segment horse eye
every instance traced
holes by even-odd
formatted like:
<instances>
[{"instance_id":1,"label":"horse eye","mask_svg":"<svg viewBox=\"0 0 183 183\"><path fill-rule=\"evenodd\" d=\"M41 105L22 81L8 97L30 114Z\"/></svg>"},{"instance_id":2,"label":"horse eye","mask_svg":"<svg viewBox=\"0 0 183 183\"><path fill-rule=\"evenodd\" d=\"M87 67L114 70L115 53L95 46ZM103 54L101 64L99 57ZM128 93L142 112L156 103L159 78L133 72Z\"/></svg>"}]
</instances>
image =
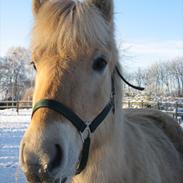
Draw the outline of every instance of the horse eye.
<instances>
[{"instance_id":1,"label":"horse eye","mask_svg":"<svg viewBox=\"0 0 183 183\"><path fill-rule=\"evenodd\" d=\"M93 64L93 69L96 71L103 71L105 68L107 64L107 61L102 57L100 57L96 59Z\"/></svg>"},{"instance_id":2,"label":"horse eye","mask_svg":"<svg viewBox=\"0 0 183 183\"><path fill-rule=\"evenodd\" d=\"M37 69L33 60L30 64L33 66L34 70L38 71L37 70Z\"/></svg>"}]
</instances>

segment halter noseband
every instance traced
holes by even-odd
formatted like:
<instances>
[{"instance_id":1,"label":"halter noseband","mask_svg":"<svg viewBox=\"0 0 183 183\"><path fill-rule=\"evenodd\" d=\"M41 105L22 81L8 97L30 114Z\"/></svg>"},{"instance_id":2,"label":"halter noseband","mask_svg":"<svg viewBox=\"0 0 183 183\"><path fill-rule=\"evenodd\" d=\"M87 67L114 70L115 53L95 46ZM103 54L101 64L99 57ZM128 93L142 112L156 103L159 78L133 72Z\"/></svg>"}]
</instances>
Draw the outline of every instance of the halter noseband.
<instances>
[{"instance_id":1,"label":"halter noseband","mask_svg":"<svg viewBox=\"0 0 183 183\"><path fill-rule=\"evenodd\" d=\"M90 144L90 137L91 133L94 133L97 128L103 121L107 116L111 110L111 108L114 114L115 110L114 97L115 94L114 79L112 75L111 95L109 102L107 104L104 108L95 118L92 122L85 122L75 113L69 108L60 102L50 99L43 99L39 101L35 104L33 108L32 117L37 110L41 108L48 108L62 115L72 123L80 134L83 144L83 148L81 152L81 156L80 161L77 168L76 169L76 175L81 173L85 168L87 164L89 154ZM119 71L117 67L116 68L117 73L124 82L133 88L139 90L144 90L144 88L138 87L135 86L126 81Z\"/></svg>"}]
</instances>

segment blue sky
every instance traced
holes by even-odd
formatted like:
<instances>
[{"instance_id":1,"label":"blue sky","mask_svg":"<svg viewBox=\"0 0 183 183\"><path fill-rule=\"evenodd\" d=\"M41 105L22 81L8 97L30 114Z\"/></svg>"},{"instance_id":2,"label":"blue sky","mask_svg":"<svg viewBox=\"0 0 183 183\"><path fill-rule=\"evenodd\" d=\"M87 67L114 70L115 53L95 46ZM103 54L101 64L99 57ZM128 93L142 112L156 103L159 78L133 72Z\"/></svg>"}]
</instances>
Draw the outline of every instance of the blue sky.
<instances>
[{"instance_id":1,"label":"blue sky","mask_svg":"<svg viewBox=\"0 0 183 183\"><path fill-rule=\"evenodd\" d=\"M121 55L125 54L121 50L126 50L125 53L128 59L124 59L127 66L132 69L136 69L138 67L146 67L154 62L167 60L179 56L183 56L183 0L115 0L115 14L116 34L116 38ZM0 0L0 54L2 57L10 46L23 46L28 47L29 45L30 33L33 21L31 11L31 0Z\"/></svg>"}]
</instances>

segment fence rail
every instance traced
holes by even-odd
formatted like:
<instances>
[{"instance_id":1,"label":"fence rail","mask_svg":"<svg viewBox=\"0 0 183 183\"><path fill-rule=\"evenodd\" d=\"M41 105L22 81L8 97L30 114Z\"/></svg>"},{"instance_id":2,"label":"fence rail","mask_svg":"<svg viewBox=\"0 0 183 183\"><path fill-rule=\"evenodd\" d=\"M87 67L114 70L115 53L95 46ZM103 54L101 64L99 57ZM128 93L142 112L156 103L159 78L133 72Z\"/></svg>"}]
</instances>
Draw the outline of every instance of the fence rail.
<instances>
[{"instance_id":1,"label":"fence rail","mask_svg":"<svg viewBox=\"0 0 183 183\"><path fill-rule=\"evenodd\" d=\"M19 109L23 109L27 108L27 109L32 107L32 101L0 101L0 110L7 109L11 109L13 108L17 110L18 113Z\"/></svg>"},{"instance_id":2,"label":"fence rail","mask_svg":"<svg viewBox=\"0 0 183 183\"><path fill-rule=\"evenodd\" d=\"M183 114L182 110L180 113L178 110L179 108L183 108L183 104L178 104L174 102L175 103L161 102L152 102L146 101L146 102L142 100L143 101L133 101L127 100L129 101L123 101L123 108L151 108L161 110L161 111L166 113L179 120L179 118L183 118ZM0 101L0 110L6 109L10 109L12 108L16 109L17 113L19 110L20 109L27 109L32 108L32 101ZM171 107L171 111L170 109Z\"/></svg>"}]
</instances>

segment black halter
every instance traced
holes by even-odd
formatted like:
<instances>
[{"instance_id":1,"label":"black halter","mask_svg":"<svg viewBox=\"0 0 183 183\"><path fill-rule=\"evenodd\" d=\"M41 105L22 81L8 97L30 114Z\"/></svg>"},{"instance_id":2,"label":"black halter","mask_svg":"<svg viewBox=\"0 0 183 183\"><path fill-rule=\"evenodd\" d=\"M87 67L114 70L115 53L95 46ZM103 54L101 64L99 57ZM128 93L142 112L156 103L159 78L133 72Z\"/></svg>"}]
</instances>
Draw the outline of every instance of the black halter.
<instances>
[{"instance_id":1,"label":"black halter","mask_svg":"<svg viewBox=\"0 0 183 183\"><path fill-rule=\"evenodd\" d=\"M83 144L83 149L82 149L80 161L77 168L76 169L76 174L78 174L82 172L85 168L87 164L89 154L90 144L90 136L97 128L103 121L112 109L113 113L115 112L114 96L115 94L114 79L112 75L111 94L109 101L102 111L98 114L92 122L85 122L75 113L69 108L67 107L63 104L55 100L49 99L43 99L39 101L35 104L33 108L32 117L37 110L41 108L49 108L62 115L72 123L80 134ZM123 81L132 87L139 90L143 89L132 85L125 80L122 76L116 66L116 68L117 72Z\"/></svg>"},{"instance_id":2,"label":"black halter","mask_svg":"<svg viewBox=\"0 0 183 183\"><path fill-rule=\"evenodd\" d=\"M59 113L62 115L72 123L80 134L83 144L83 149L82 149L80 162L76 170L76 174L78 174L83 170L84 170L87 164L90 146L90 137L91 133L93 133L106 117L113 107L113 112L114 110L114 93L115 95L114 86L114 82L112 77L112 89L111 96L109 101L102 111L98 114L92 122L85 122L75 113L70 109L63 104L57 101L50 99L43 99L39 101L35 104L33 108L32 117L37 110L41 108L48 108L54 110L54 111Z\"/></svg>"}]
</instances>

